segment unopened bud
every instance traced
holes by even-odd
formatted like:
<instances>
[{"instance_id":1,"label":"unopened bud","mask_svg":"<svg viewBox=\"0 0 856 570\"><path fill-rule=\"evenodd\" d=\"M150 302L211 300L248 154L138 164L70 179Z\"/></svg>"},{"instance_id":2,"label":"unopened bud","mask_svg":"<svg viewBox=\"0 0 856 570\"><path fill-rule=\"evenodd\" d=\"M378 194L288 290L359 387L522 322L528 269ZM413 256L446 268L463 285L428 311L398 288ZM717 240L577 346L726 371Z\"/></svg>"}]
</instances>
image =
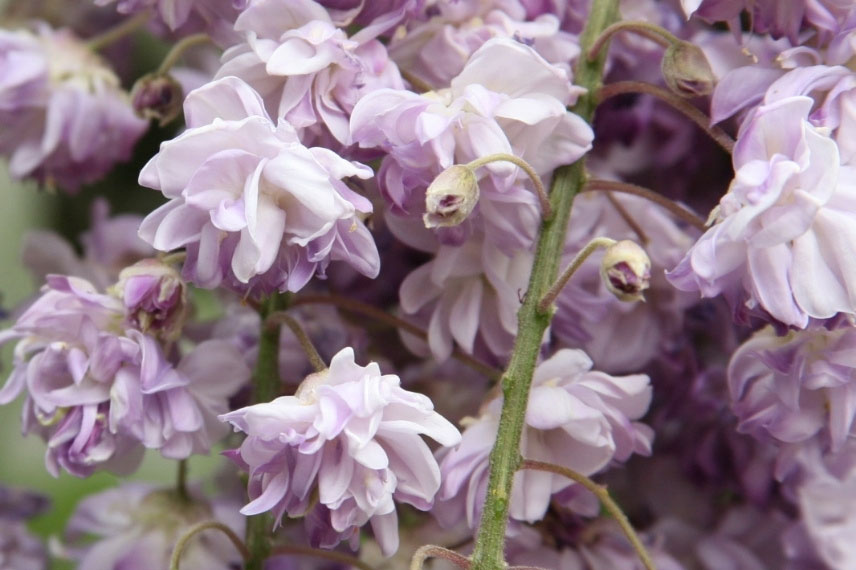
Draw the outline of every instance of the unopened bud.
<instances>
[{"instance_id":1,"label":"unopened bud","mask_svg":"<svg viewBox=\"0 0 856 570\"><path fill-rule=\"evenodd\" d=\"M638 244L629 240L620 240L607 249L601 263L601 276L605 285L619 300L626 301L644 300L642 292L649 287L651 263L647 254Z\"/></svg>"},{"instance_id":2,"label":"unopened bud","mask_svg":"<svg viewBox=\"0 0 856 570\"><path fill-rule=\"evenodd\" d=\"M669 46L665 51L661 65L662 73L665 81L670 90L679 95L688 98L710 94L714 89L716 78L704 53L699 47L688 42L680 41Z\"/></svg>"},{"instance_id":3,"label":"unopened bud","mask_svg":"<svg viewBox=\"0 0 856 570\"><path fill-rule=\"evenodd\" d=\"M183 101L183 88L172 76L166 73L150 73L137 80L131 91L132 106L137 114L146 119L156 119L161 126L167 124L177 117L181 112Z\"/></svg>"},{"instance_id":4,"label":"unopened bud","mask_svg":"<svg viewBox=\"0 0 856 570\"><path fill-rule=\"evenodd\" d=\"M474 170L464 165L455 165L445 170L435 178L427 190L426 197L426 213L423 218L426 228L457 226L463 222L471 213L479 199L479 191L477 179Z\"/></svg>"},{"instance_id":5,"label":"unopened bud","mask_svg":"<svg viewBox=\"0 0 856 570\"><path fill-rule=\"evenodd\" d=\"M129 320L143 332L153 334L167 340L175 340L180 334L187 313L186 286L179 274L173 267L156 259L145 259L122 270L118 282L112 289L112 293L122 300L126 308Z\"/></svg>"}]
</instances>

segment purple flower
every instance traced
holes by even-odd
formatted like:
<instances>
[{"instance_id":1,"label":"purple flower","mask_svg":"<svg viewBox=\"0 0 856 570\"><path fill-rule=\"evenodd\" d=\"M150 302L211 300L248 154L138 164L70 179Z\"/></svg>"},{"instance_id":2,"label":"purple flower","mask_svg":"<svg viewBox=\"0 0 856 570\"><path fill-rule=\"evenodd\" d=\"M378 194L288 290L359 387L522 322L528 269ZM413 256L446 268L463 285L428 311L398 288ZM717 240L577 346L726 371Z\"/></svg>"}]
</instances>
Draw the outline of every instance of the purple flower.
<instances>
[{"instance_id":1,"label":"purple flower","mask_svg":"<svg viewBox=\"0 0 856 570\"><path fill-rule=\"evenodd\" d=\"M187 311L187 287L176 270L168 264L156 259L145 259L126 268L120 273L118 282L113 289L113 293L122 299L127 316L135 327L144 332L170 340L176 340L180 334Z\"/></svg>"},{"instance_id":2,"label":"purple flower","mask_svg":"<svg viewBox=\"0 0 856 570\"><path fill-rule=\"evenodd\" d=\"M44 544L28 531L25 524L19 521L7 519L0 517L0 570L47 570L49 566L47 553Z\"/></svg>"},{"instance_id":3,"label":"purple flower","mask_svg":"<svg viewBox=\"0 0 856 570\"><path fill-rule=\"evenodd\" d=\"M334 24L326 9L311 0L253 0L237 19L234 29L245 36L244 42L228 50L223 56L223 64L216 77L236 76L244 80L260 93L271 116L284 119L296 128L302 141L320 141L350 145L349 118L354 105L364 94L383 87L402 89L403 84L396 66L388 58L385 46L373 37L384 30L369 26L350 38Z\"/></svg>"},{"instance_id":4,"label":"purple flower","mask_svg":"<svg viewBox=\"0 0 856 570\"><path fill-rule=\"evenodd\" d=\"M785 444L804 444L813 439L834 452L839 451L847 441L856 436L856 384L853 379L856 362L851 349L856 339L856 328L846 327L834 330L793 331L783 337L776 336L770 327L758 332L735 352L729 365L728 380L733 402L732 407L740 422L737 429L757 438Z\"/></svg>"},{"instance_id":5,"label":"purple flower","mask_svg":"<svg viewBox=\"0 0 856 570\"><path fill-rule=\"evenodd\" d=\"M249 371L237 352L225 341L209 341L199 345L175 366L168 362L156 340L127 327L123 304L116 298L98 293L88 282L77 278L50 276L43 295L23 313L14 327L0 334L0 342L16 339L14 370L0 393L0 403L6 404L26 390L23 432L38 431L47 442L46 466L55 477L61 468L77 476L87 476L100 467L124 473L135 469L144 447L158 449L166 457L180 459L195 453L205 453L225 431L215 417L227 409L227 398L249 378Z\"/></svg>"},{"instance_id":6,"label":"purple flower","mask_svg":"<svg viewBox=\"0 0 856 570\"><path fill-rule=\"evenodd\" d=\"M220 43L231 44L237 39L231 29L234 21L242 8L246 4L246 0L94 0L96 5L103 6L115 3L118 12L124 14L138 13L144 10L152 10L159 24L172 32L187 34L198 32L207 32Z\"/></svg>"},{"instance_id":7,"label":"purple flower","mask_svg":"<svg viewBox=\"0 0 856 570\"><path fill-rule=\"evenodd\" d=\"M366 276L375 277L379 270L379 256L372 237L360 218L373 210L369 200L349 189L342 179L352 176L370 178L371 168L345 160L326 148L302 146L294 129L284 120L275 125L266 114L260 96L241 80L227 76L190 93L184 103L188 130L172 141L167 141L141 172L139 184L160 190L171 200L150 214L142 223L139 236L162 252L186 246L188 257L183 269L184 276L198 285L211 289L223 283L241 291L262 294L277 290L299 291L315 274L321 275L332 260L344 260Z\"/></svg>"},{"instance_id":8,"label":"purple flower","mask_svg":"<svg viewBox=\"0 0 856 570\"><path fill-rule=\"evenodd\" d=\"M339 540L355 533L358 528L370 522L383 552L390 556L398 547L397 516L393 499L410 504L421 510L429 510L440 484L440 470L427 445L418 435L423 434L448 447L460 442L460 434L448 421L435 412L428 397L401 389L396 375L383 375L375 362L364 367L355 364L353 349L345 348L332 358L329 369L308 376L294 396L280 397L269 403L257 404L220 416L248 435L241 447L229 453L230 458L250 472L249 493L251 501L241 511L245 516L271 511L278 526L285 513L291 516L303 515L311 505L313 492L317 489L318 505L316 515L321 517L320 528L327 527ZM329 546L331 541L316 530L314 542Z\"/></svg>"},{"instance_id":9,"label":"purple flower","mask_svg":"<svg viewBox=\"0 0 856 570\"><path fill-rule=\"evenodd\" d=\"M600 471L613 461L625 462L633 453L650 455L653 432L649 427L636 421L647 411L651 398L650 379L644 375L617 377L591 370L592 362L581 350L562 349L535 369L520 452L525 458L563 465L587 476ZM445 501L454 500L458 507L457 512L450 508L446 514L463 511L471 528L477 523L487 483L489 454L495 440L502 399L498 398L485 405L479 419L469 420L460 445L447 452L442 452L441 468L444 478L439 498ZM515 477L510 506L510 516L514 519L532 522L542 519L553 495L572 484L567 478L543 471L525 470Z\"/></svg>"},{"instance_id":10,"label":"purple flower","mask_svg":"<svg viewBox=\"0 0 856 570\"><path fill-rule=\"evenodd\" d=\"M79 503L66 528L61 554L78 562L78 570L146 570L168 567L174 546L178 539L195 524L213 519L225 523L239 536L244 535L244 519L237 515L237 503L221 499L207 500L193 493L190 498L180 496L173 490L156 489L141 483L125 483L118 487L88 496ZM240 564L242 558L232 545L217 531L207 530L188 542L181 559L182 567L218 570L230 570Z\"/></svg>"},{"instance_id":11,"label":"purple flower","mask_svg":"<svg viewBox=\"0 0 856 570\"><path fill-rule=\"evenodd\" d=\"M743 125L734 150L735 179L711 217L714 223L668 276L680 290L699 290L703 296L725 295L738 314L747 312L764 313L786 325L805 328L811 318L826 319L837 314L856 314L856 283L848 279L856 270L851 244L856 242L856 221L852 207L856 194L856 174L851 166L840 165L838 146L828 135L812 126L807 118L814 101L807 97L790 97L758 108L752 118Z\"/></svg>"},{"instance_id":12,"label":"purple flower","mask_svg":"<svg viewBox=\"0 0 856 570\"><path fill-rule=\"evenodd\" d=\"M128 95L121 88L118 77L82 42L66 30L54 30L41 23L36 32L0 30L0 115L0 122L4 127L0 137L0 153L9 157L9 171L14 178L33 178L46 185L59 187L71 192L76 191L80 186L100 179L118 162L128 159L137 140L146 131L147 123L136 116L130 104Z\"/></svg>"}]
</instances>

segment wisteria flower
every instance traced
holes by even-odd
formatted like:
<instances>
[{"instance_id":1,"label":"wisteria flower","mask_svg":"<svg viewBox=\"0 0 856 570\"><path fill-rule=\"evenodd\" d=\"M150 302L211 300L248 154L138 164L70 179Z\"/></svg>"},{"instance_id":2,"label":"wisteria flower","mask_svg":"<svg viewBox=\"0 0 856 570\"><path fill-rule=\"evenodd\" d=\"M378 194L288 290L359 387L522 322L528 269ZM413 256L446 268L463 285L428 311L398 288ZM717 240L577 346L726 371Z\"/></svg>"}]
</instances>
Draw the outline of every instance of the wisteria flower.
<instances>
[{"instance_id":1,"label":"wisteria flower","mask_svg":"<svg viewBox=\"0 0 856 570\"><path fill-rule=\"evenodd\" d=\"M43 295L21 315L14 327L0 334L2 343L18 338L13 371L0 393L0 403L6 404L25 391L23 432L38 431L47 442L46 466L55 477L61 468L77 476L88 476L99 467L125 473L135 469L144 447L158 449L166 458L183 459L194 453L204 453L225 433L215 416L227 409L227 398L249 378L249 371L236 350L224 341L209 341L199 345L175 366L168 362L156 340L127 327L123 303L118 299L97 292L88 282L77 278L50 276Z\"/></svg>"},{"instance_id":2,"label":"wisteria flower","mask_svg":"<svg viewBox=\"0 0 856 570\"><path fill-rule=\"evenodd\" d=\"M349 116L356 102L365 94L383 87L402 89L403 84L397 68L388 58L385 46L374 37L385 29L370 25L351 37L335 25L326 9L312 0L252 0L237 20L234 28L245 36L245 41L226 51L217 77L237 76L255 88L261 95L271 116L285 119L297 129L303 141L315 140L330 142L330 136L341 145L350 145Z\"/></svg>"},{"instance_id":3,"label":"wisteria flower","mask_svg":"<svg viewBox=\"0 0 856 570\"><path fill-rule=\"evenodd\" d=\"M611 461L624 462L634 453L650 455L654 431L638 421L647 411L651 398L650 378L640 374L617 378L591 369L592 361L580 350L562 349L539 365L535 370L521 443L521 453L525 458L559 464L586 475L602 471ZM453 501L443 517L463 512L471 528L477 523L487 487L488 457L496 437L502 398L496 398L486 405L479 418L471 421L463 433L462 444L451 450L442 452L441 467L443 482L439 498L444 501ZM510 516L517 520L533 522L541 519L547 510L552 495L572 484L567 478L543 471L524 470L515 477L510 504Z\"/></svg>"},{"instance_id":4,"label":"wisteria flower","mask_svg":"<svg viewBox=\"0 0 856 570\"><path fill-rule=\"evenodd\" d=\"M39 24L35 32L0 30L0 123L4 125L0 135L0 153L8 157L10 174L17 179L33 178L43 184L73 192L83 185L100 179L117 163L128 159L136 142L147 128L147 123L136 116L130 105L129 96L121 89L119 78L102 60L68 30L54 30L45 24Z\"/></svg>"},{"instance_id":5,"label":"wisteria flower","mask_svg":"<svg viewBox=\"0 0 856 570\"><path fill-rule=\"evenodd\" d=\"M856 314L856 283L847 278L856 271L852 244L856 242L856 218L853 213L856 189L853 167L840 165L838 146L828 135L814 127L807 119L814 101L806 97L790 97L758 108L750 121L744 123L734 151L735 178L712 218L714 223L670 274L671 282L682 290L698 290L705 296L725 295L738 314L763 313L786 325L805 328L811 319L827 319L837 314Z\"/></svg>"},{"instance_id":6,"label":"wisteria flower","mask_svg":"<svg viewBox=\"0 0 856 570\"><path fill-rule=\"evenodd\" d=\"M306 512L316 489L321 514L333 533L346 536L367 523L371 523L375 537L386 556L398 549L397 516L393 500L410 504L421 510L429 510L440 484L440 470L427 445L419 436L426 435L446 447L460 442L459 431L436 412L427 397L401 389L397 375L382 375L376 362L364 367L355 364L353 349L345 348L332 358L329 369L308 376L294 396L283 396L271 402L250 406L220 416L248 435L240 448L229 453L230 457L250 473L249 493L251 501L240 511L247 516L272 510L277 526L284 515L301 515Z\"/></svg>"},{"instance_id":7,"label":"wisteria flower","mask_svg":"<svg viewBox=\"0 0 856 570\"><path fill-rule=\"evenodd\" d=\"M174 547L179 538L197 523L214 520L224 523L239 536L244 535L244 519L237 514L238 505L227 499L208 500L193 491L188 498L181 496L175 490L157 489L145 484L132 482L88 496L78 504L66 527L61 555L77 562L79 570L145 570L168 567ZM236 549L216 531L208 530L187 543L181 559L183 567L217 570L231 570L241 563L241 558Z\"/></svg>"},{"instance_id":8,"label":"wisteria flower","mask_svg":"<svg viewBox=\"0 0 856 570\"><path fill-rule=\"evenodd\" d=\"M768 328L758 332L735 352L729 365L728 380L733 402L732 408L739 420L738 429L759 438L785 444L803 444L814 438L824 447L828 447L834 452L840 450L849 439L856 435L856 385L853 381L856 361L852 355L852 347L856 339L856 328L847 327L830 331L825 329L792 332L781 338Z\"/></svg>"},{"instance_id":9,"label":"wisteria flower","mask_svg":"<svg viewBox=\"0 0 856 570\"><path fill-rule=\"evenodd\" d=\"M332 260L344 260L366 276L375 277L380 269L376 245L360 217L371 212L371 202L348 188L342 179L353 176L366 179L372 175L371 168L345 160L326 148L302 146L294 129L285 121L275 124L269 119L259 95L241 80L227 76L189 94L184 104L188 129L176 139L163 143L160 152L141 170L140 184L162 191L170 201L150 214L141 225L140 236L161 251L187 247L187 260L183 269L185 277L202 287L213 288L223 283L241 291L262 294L277 290L299 291L315 274L321 275Z\"/></svg>"}]
</instances>

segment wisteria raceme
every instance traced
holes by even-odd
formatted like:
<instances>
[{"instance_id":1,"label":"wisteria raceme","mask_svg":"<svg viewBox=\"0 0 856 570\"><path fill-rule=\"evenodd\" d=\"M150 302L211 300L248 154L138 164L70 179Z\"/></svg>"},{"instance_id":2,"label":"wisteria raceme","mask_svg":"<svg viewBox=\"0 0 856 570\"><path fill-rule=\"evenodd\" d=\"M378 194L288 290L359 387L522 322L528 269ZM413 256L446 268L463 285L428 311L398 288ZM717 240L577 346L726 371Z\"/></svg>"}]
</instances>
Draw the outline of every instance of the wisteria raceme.
<instances>
[{"instance_id":1,"label":"wisteria raceme","mask_svg":"<svg viewBox=\"0 0 856 570\"><path fill-rule=\"evenodd\" d=\"M165 457L182 459L193 453L205 452L225 433L215 416L226 409L227 398L248 379L249 371L228 343L213 340L201 344L173 367L155 340L127 326L123 303L118 299L97 292L88 282L77 278L50 276L44 293L21 316L15 326L2 334L2 342L20 339L15 348L15 367L0 394L0 403L8 403L22 392L26 392L23 432L36 431L47 441L46 466L56 476L61 468L77 476L87 476L100 467L125 473L136 468L144 447L159 449Z\"/></svg>"},{"instance_id":2,"label":"wisteria raceme","mask_svg":"<svg viewBox=\"0 0 856 570\"><path fill-rule=\"evenodd\" d=\"M324 532L316 529L316 541L329 547L369 522L385 555L390 555L398 549L397 515L393 500L410 504L421 510L430 509L440 484L440 470L429 449L419 435L426 435L447 447L460 442L460 433L435 411L427 397L400 389L398 376L382 375L376 362L364 367L355 364L352 349L345 348L332 358L329 369L308 376L294 396L283 396L271 402L254 405L220 416L248 435L243 444L228 456L250 472L250 502L240 511L247 515L271 511L278 526L286 513L290 516L305 513L311 506L311 498L317 491L318 503L307 523L326 526L333 539L320 537Z\"/></svg>"},{"instance_id":3,"label":"wisteria raceme","mask_svg":"<svg viewBox=\"0 0 856 570\"><path fill-rule=\"evenodd\" d=\"M177 138L163 144L161 150L142 170L139 183L161 191L171 200L150 214L141 225L140 236L162 252L185 246L188 255L183 275L196 284L210 289L223 284L258 296L275 291L298 291L316 274L322 275L330 261L341 259L372 278L379 273L377 246L359 216L371 212L372 204L341 181L347 177L369 178L372 174L369 167L342 159L327 148L302 146L293 127L285 121L271 122L257 93L240 79L228 77L213 82L189 94L185 102L185 114L189 129Z\"/></svg>"},{"instance_id":4,"label":"wisteria raceme","mask_svg":"<svg viewBox=\"0 0 856 570\"><path fill-rule=\"evenodd\" d=\"M34 30L0 30L0 58L4 63L0 78L0 123L4 127L0 135L0 154L8 156L10 174L16 178L33 178L43 184L74 192L83 184L94 182L104 176L117 163L128 159L137 140L146 130L147 124L135 115L115 73L79 39L68 30L54 30L44 23L39 23Z\"/></svg>"}]
</instances>

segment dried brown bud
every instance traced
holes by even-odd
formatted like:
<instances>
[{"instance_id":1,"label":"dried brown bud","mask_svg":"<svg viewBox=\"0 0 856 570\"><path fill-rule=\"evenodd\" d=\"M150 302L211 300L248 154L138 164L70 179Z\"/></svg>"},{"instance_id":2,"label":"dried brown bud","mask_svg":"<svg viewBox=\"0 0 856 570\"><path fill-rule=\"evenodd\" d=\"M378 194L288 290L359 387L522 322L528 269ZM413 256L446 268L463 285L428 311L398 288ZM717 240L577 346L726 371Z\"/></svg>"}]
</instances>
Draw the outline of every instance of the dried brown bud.
<instances>
[{"instance_id":1,"label":"dried brown bud","mask_svg":"<svg viewBox=\"0 0 856 570\"><path fill-rule=\"evenodd\" d=\"M601 264L601 276L607 288L619 299L623 301L631 301L644 300L642 292L649 287L651 263L647 254L638 244L629 240L620 240L607 249Z\"/></svg>"},{"instance_id":2,"label":"dried brown bud","mask_svg":"<svg viewBox=\"0 0 856 570\"><path fill-rule=\"evenodd\" d=\"M669 89L680 96L688 98L710 94L714 88L716 80L714 74L704 53L699 47L687 42L682 41L671 45L665 50L661 64L662 74Z\"/></svg>"},{"instance_id":3,"label":"dried brown bud","mask_svg":"<svg viewBox=\"0 0 856 570\"><path fill-rule=\"evenodd\" d=\"M423 218L426 228L457 226L467 218L474 208L479 199L479 191L477 179L473 169L462 165L455 165L445 170L439 175L435 179L427 189L426 198L426 213Z\"/></svg>"},{"instance_id":4,"label":"dried brown bud","mask_svg":"<svg viewBox=\"0 0 856 570\"><path fill-rule=\"evenodd\" d=\"M133 87L131 93L132 105L137 114L146 119L155 119L162 126L174 120L181 112L183 101L183 88L171 75L164 73L150 73L139 78Z\"/></svg>"}]
</instances>

